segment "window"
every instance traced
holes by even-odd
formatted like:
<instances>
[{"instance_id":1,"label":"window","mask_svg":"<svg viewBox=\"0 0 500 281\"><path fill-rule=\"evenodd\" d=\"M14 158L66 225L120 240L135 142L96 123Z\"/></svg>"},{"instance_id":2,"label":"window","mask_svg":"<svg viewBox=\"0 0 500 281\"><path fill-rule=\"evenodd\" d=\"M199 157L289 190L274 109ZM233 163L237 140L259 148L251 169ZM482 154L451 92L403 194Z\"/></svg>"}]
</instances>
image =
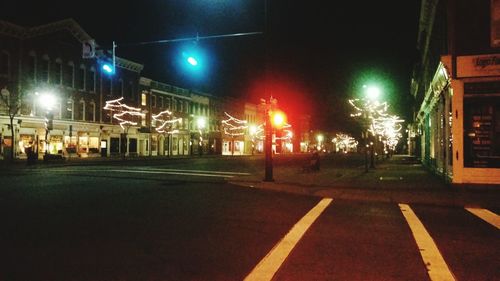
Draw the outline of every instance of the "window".
<instances>
[{"instance_id":1,"label":"window","mask_svg":"<svg viewBox=\"0 0 500 281\"><path fill-rule=\"evenodd\" d=\"M74 86L74 63L70 61L65 66L63 73L63 82L64 86L70 87L73 88Z\"/></svg>"},{"instance_id":2,"label":"window","mask_svg":"<svg viewBox=\"0 0 500 281\"><path fill-rule=\"evenodd\" d=\"M142 106L146 106L147 104L147 96L145 91L143 91L143 93L141 95L141 104Z\"/></svg>"},{"instance_id":3,"label":"window","mask_svg":"<svg viewBox=\"0 0 500 281\"><path fill-rule=\"evenodd\" d=\"M151 95L152 99L151 103L152 107L156 107L156 95L152 95L152 97Z\"/></svg>"},{"instance_id":4,"label":"window","mask_svg":"<svg viewBox=\"0 0 500 281\"><path fill-rule=\"evenodd\" d=\"M82 98L79 102L79 110L80 120L85 121L85 113L86 115L85 108L86 110L85 106L85 102Z\"/></svg>"},{"instance_id":5,"label":"window","mask_svg":"<svg viewBox=\"0 0 500 281\"><path fill-rule=\"evenodd\" d=\"M91 92L95 92L95 78L96 72L94 67L92 67L88 70L87 75L85 80L86 84L86 89Z\"/></svg>"},{"instance_id":6,"label":"window","mask_svg":"<svg viewBox=\"0 0 500 281\"><path fill-rule=\"evenodd\" d=\"M120 79L115 79L113 82L113 96L119 97L123 97L123 81L120 77Z\"/></svg>"},{"instance_id":7,"label":"window","mask_svg":"<svg viewBox=\"0 0 500 281\"><path fill-rule=\"evenodd\" d=\"M135 95L134 94L135 90L134 92L134 85L132 81L129 81L127 91L127 95L131 100L135 101L136 99Z\"/></svg>"},{"instance_id":8,"label":"window","mask_svg":"<svg viewBox=\"0 0 500 281\"><path fill-rule=\"evenodd\" d=\"M96 106L94 101L93 100L88 104L90 105L90 109L89 110L90 116L89 120L93 121L93 122L97 121L95 119L96 115L95 108L96 110Z\"/></svg>"},{"instance_id":9,"label":"window","mask_svg":"<svg viewBox=\"0 0 500 281\"><path fill-rule=\"evenodd\" d=\"M56 59L54 67L51 81L56 84L59 85L63 84L62 83L62 72L63 74L62 62L60 58Z\"/></svg>"},{"instance_id":10,"label":"window","mask_svg":"<svg viewBox=\"0 0 500 281\"><path fill-rule=\"evenodd\" d=\"M41 60L38 66L39 67L38 72L38 82L42 82L47 83L49 82L49 73L50 61L48 55L44 55Z\"/></svg>"},{"instance_id":11,"label":"window","mask_svg":"<svg viewBox=\"0 0 500 281\"><path fill-rule=\"evenodd\" d=\"M86 70L84 65L82 64L81 64L77 72L77 74L75 78L75 84L76 88L81 90L85 90L85 82Z\"/></svg>"},{"instance_id":12,"label":"window","mask_svg":"<svg viewBox=\"0 0 500 281\"><path fill-rule=\"evenodd\" d=\"M32 81L34 82L35 81L36 67L36 57L33 51L29 55L29 56L27 59L27 65L26 70L27 78Z\"/></svg>"},{"instance_id":13,"label":"window","mask_svg":"<svg viewBox=\"0 0 500 281\"><path fill-rule=\"evenodd\" d=\"M162 108L164 107L164 101L162 96L160 96L159 99L159 107Z\"/></svg>"},{"instance_id":14,"label":"window","mask_svg":"<svg viewBox=\"0 0 500 281\"><path fill-rule=\"evenodd\" d=\"M5 76L9 76L10 64L10 55L6 51L2 51L1 53L0 51L0 75Z\"/></svg>"},{"instance_id":15,"label":"window","mask_svg":"<svg viewBox=\"0 0 500 281\"><path fill-rule=\"evenodd\" d=\"M72 120L74 119L74 102L72 98L71 98L67 100L66 110L67 114L66 113L66 118Z\"/></svg>"},{"instance_id":16,"label":"window","mask_svg":"<svg viewBox=\"0 0 500 281\"><path fill-rule=\"evenodd\" d=\"M103 95L108 97L111 96L111 81L109 76L107 75L102 75L102 91Z\"/></svg>"},{"instance_id":17,"label":"window","mask_svg":"<svg viewBox=\"0 0 500 281\"><path fill-rule=\"evenodd\" d=\"M171 110L171 101L170 97L166 97L166 109Z\"/></svg>"}]
</instances>

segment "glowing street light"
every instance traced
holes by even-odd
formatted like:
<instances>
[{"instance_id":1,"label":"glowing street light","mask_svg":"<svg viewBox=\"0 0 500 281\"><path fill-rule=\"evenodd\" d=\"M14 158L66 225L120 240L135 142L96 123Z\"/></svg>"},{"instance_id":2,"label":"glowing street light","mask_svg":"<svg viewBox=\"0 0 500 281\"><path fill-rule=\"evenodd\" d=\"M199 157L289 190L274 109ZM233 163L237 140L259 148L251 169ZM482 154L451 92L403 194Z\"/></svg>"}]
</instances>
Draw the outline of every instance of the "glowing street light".
<instances>
[{"instance_id":1,"label":"glowing street light","mask_svg":"<svg viewBox=\"0 0 500 281\"><path fill-rule=\"evenodd\" d=\"M370 100L377 100L379 97L381 92L379 88L375 86L368 86L364 85L363 88L365 88L366 97Z\"/></svg>"}]
</instances>

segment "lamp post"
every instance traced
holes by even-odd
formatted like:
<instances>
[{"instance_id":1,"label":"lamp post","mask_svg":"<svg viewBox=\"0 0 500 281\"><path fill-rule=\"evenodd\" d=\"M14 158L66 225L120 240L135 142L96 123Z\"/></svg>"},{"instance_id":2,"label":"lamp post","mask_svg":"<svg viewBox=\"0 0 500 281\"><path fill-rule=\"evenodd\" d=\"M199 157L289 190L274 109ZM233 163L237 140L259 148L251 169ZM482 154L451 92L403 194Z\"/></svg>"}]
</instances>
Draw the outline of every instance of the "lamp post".
<instances>
[{"instance_id":1,"label":"lamp post","mask_svg":"<svg viewBox=\"0 0 500 281\"><path fill-rule=\"evenodd\" d=\"M53 114L52 110L55 105L56 105L57 101L55 97L52 93L46 93L38 94L38 91L34 94L39 96L39 103L46 109L45 120L45 131L46 129L45 138L45 155L50 154L49 147L50 142L48 138L50 132L53 128Z\"/></svg>"}]
</instances>

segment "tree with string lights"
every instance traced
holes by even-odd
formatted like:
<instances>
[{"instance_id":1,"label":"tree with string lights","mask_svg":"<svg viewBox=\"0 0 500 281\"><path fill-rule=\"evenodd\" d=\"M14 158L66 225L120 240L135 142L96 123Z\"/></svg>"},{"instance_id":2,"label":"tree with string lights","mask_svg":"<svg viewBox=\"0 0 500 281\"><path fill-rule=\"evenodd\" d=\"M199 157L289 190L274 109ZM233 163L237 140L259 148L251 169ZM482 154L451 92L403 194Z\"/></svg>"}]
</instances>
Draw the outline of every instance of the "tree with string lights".
<instances>
[{"instance_id":1,"label":"tree with string lights","mask_svg":"<svg viewBox=\"0 0 500 281\"><path fill-rule=\"evenodd\" d=\"M248 128L246 120L241 120L232 116L226 112L224 112L225 114L228 118L224 120L222 120L222 125L224 132L224 134L231 137L231 155L234 155L234 142L236 137L242 136L244 135L247 128Z\"/></svg>"},{"instance_id":2,"label":"tree with string lights","mask_svg":"<svg viewBox=\"0 0 500 281\"><path fill-rule=\"evenodd\" d=\"M118 121L120 126L124 132L124 136L126 144L126 151L121 153L124 157L127 150L128 152L128 142L127 135L130 127L138 125L138 119L140 120L145 117L145 113L141 112L141 109L129 106L124 103L122 103L123 97L122 98L106 101L106 104L103 109L106 110L110 110L112 118Z\"/></svg>"},{"instance_id":3,"label":"tree with string lights","mask_svg":"<svg viewBox=\"0 0 500 281\"><path fill-rule=\"evenodd\" d=\"M176 118L171 111L166 110L152 116L156 126L155 129L158 133L163 135L168 138L168 155L170 156L172 152L171 149L171 139L173 134L178 132L177 128L177 124L178 124L183 120L180 118Z\"/></svg>"}]
</instances>

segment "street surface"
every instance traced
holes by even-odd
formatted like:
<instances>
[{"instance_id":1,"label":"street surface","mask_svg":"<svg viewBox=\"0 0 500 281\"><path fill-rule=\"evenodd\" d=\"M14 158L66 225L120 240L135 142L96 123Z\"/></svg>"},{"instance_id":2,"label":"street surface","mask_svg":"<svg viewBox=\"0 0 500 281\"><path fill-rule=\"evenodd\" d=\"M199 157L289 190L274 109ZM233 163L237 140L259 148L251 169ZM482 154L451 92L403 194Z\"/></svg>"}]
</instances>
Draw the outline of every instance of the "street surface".
<instances>
[{"instance_id":1,"label":"street surface","mask_svg":"<svg viewBox=\"0 0 500 281\"><path fill-rule=\"evenodd\" d=\"M0 219L2 227L0 234L0 280L306 280L500 280L500 232L499 207L486 200L483 206L460 206L456 204L436 204L437 200L424 201L386 202L370 198L371 192L357 198L327 198L316 194L269 190L256 184L255 175L262 176L260 158L227 158L173 159L162 161L131 161L123 163L89 163L82 165L39 165L32 167L20 166L1 170ZM336 171L347 171L350 166L358 167L360 162L335 159ZM288 161L277 159L275 169L277 177L281 177L280 171ZM475 192L476 198L483 193Z\"/></svg>"}]
</instances>

